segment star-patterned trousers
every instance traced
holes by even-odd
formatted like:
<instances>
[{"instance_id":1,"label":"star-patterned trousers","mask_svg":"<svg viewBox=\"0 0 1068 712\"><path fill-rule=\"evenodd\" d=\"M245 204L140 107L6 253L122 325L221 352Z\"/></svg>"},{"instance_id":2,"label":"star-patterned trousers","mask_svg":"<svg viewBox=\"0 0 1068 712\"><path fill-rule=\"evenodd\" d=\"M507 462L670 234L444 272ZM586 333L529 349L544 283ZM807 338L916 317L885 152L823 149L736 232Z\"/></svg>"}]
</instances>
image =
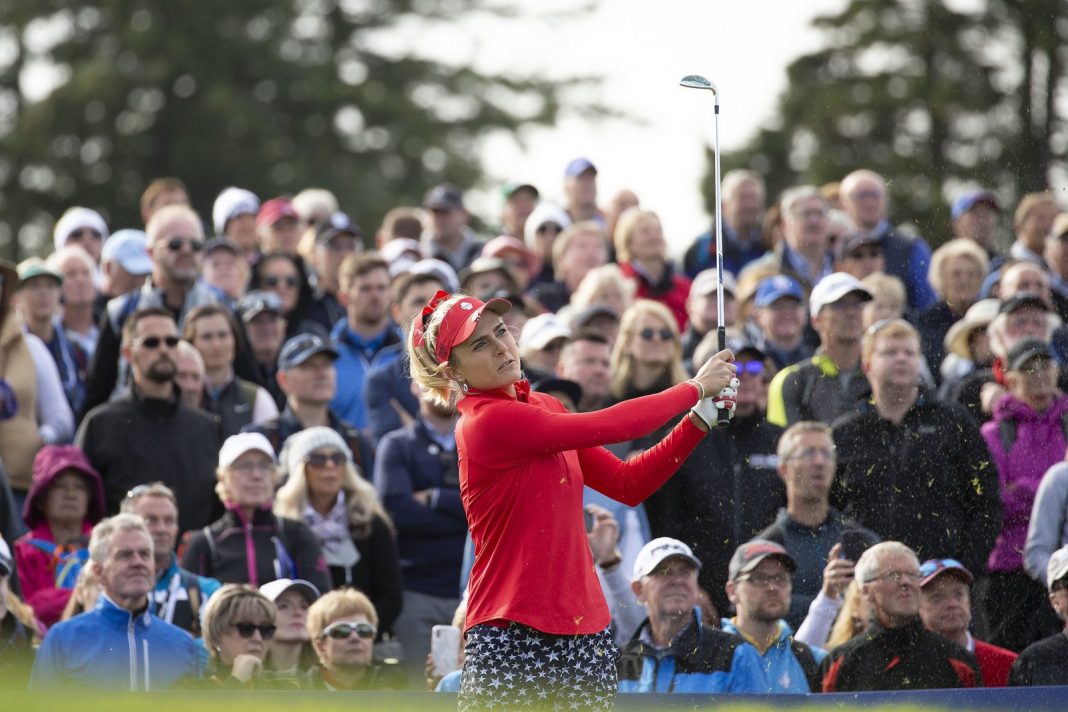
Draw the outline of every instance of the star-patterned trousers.
<instances>
[{"instance_id":1,"label":"star-patterned trousers","mask_svg":"<svg viewBox=\"0 0 1068 712\"><path fill-rule=\"evenodd\" d=\"M483 710L516 707L551 710L608 710L612 708L617 689L616 662L620 654L607 630L593 634L571 636L546 634L512 622L507 628L479 624L468 631L459 701L459 710Z\"/></svg>"}]
</instances>

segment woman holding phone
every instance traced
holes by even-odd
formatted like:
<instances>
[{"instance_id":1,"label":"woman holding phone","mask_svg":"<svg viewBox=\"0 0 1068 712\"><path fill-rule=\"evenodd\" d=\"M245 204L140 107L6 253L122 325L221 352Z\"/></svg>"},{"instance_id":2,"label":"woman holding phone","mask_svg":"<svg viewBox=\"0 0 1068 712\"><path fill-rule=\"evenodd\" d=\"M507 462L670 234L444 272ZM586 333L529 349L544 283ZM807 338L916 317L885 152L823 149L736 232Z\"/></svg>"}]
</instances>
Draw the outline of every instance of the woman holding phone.
<instances>
[{"instance_id":1,"label":"woman holding phone","mask_svg":"<svg viewBox=\"0 0 1068 712\"><path fill-rule=\"evenodd\" d=\"M537 705L608 709L616 690L616 649L607 628L611 617L596 576L583 521L582 494L584 484L626 504L637 505L667 480L715 421L720 409L733 410L736 382L731 352L722 351L703 365L695 378L658 393L591 413L569 414L555 398L531 390L521 373L519 351L501 317L511 305L500 298L484 303L472 297L439 292L416 317L407 342L412 374L428 398L444 403L459 397L456 435L460 469L460 490L474 545L475 559L469 584L466 656L459 708L478 709L533 701ZM689 408L688 416L652 447L625 463L600 446L640 437Z\"/></svg>"}]
</instances>

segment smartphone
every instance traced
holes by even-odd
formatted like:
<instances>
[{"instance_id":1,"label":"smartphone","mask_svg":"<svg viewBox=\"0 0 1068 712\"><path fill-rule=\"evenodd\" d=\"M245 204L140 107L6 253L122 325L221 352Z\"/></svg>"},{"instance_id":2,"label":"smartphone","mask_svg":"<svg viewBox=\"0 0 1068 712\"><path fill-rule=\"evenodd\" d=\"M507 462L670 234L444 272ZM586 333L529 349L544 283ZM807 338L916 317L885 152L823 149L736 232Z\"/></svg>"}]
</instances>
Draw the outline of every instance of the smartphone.
<instances>
[{"instance_id":1,"label":"smartphone","mask_svg":"<svg viewBox=\"0 0 1068 712\"><path fill-rule=\"evenodd\" d=\"M461 632L458 627L449 625L435 625L432 629L431 652L434 662L434 675L440 677L460 668L459 651Z\"/></svg>"},{"instance_id":2,"label":"smartphone","mask_svg":"<svg viewBox=\"0 0 1068 712\"><path fill-rule=\"evenodd\" d=\"M594 525L594 514L588 510L584 510L584 519L585 529L587 533L592 532Z\"/></svg>"},{"instance_id":3,"label":"smartphone","mask_svg":"<svg viewBox=\"0 0 1068 712\"><path fill-rule=\"evenodd\" d=\"M864 531L857 529L847 529L841 534L842 557L847 560L856 562L871 544L868 537Z\"/></svg>"}]
</instances>

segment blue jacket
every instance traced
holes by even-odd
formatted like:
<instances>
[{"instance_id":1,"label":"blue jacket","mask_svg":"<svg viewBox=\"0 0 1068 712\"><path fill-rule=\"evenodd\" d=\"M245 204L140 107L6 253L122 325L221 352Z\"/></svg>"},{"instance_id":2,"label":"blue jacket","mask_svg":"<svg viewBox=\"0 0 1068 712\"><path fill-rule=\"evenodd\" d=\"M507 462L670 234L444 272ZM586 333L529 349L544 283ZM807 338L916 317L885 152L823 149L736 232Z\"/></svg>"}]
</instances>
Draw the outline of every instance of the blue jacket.
<instances>
[{"instance_id":1,"label":"blue jacket","mask_svg":"<svg viewBox=\"0 0 1068 712\"><path fill-rule=\"evenodd\" d=\"M765 691L764 675L758 652L739 637L702 624L699 609L695 608L693 622L681 632L666 650L660 650L648 643L648 619L643 623L629 643L625 646L618 662L618 692L623 693L673 693L696 694L725 693L753 694Z\"/></svg>"},{"instance_id":2,"label":"blue jacket","mask_svg":"<svg viewBox=\"0 0 1068 712\"><path fill-rule=\"evenodd\" d=\"M458 468L455 447L446 449L431 435L425 422L419 419L405 427L387 434L379 444L374 473L374 484L395 525L404 589L437 597L454 598L459 587L468 527L460 496ZM413 500L412 492L431 490L430 504L424 505Z\"/></svg>"},{"instance_id":3,"label":"blue jacket","mask_svg":"<svg viewBox=\"0 0 1068 712\"><path fill-rule=\"evenodd\" d=\"M340 319L331 332L331 336L340 355L335 364L337 375L337 390L330 406L340 417L362 431L368 428L366 397L366 386L368 377L372 370L400 358L401 350L387 347L402 342L397 329L391 325L386 327L382 335L367 343L349 329L347 319Z\"/></svg>"},{"instance_id":4,"label":"blue jacket","mask_svg":"<svg viewBox=\"0 0 1068 712\"><path fill-rule=\"evenodd\" d=\"M780 621L780 633L778 638L761 656L754 646L754 650L760 657L761 668L764 677L760 688L752 691L756 693L791 694L802 694L821 691L819 668L819 664L828 654L822 649L793 640L793 631L785 621ZM744 637L730 619L723 618L720 627L727 632Z\"/></svg>"},{"instance_id":5,"label":"blue jacket","mask_svg":"<svg viewBox=\"0 0 1068 712\"><path fill-rule=\"evenodd\" d=\"M885 272L902 280L906 288L908 311L917 312L931 306L936 300L936 295L928 280L928 272L932 254L929 246L921 236L912 237L897 231L885 218L873 231L880 236L880 243L885 260ZM932 368L937 369L940 364L931 364Z\"/></svg>"},{"instance_id":6,"label":"blue jacket","mask_svg":"<svg viewBox=\"0 0 1068 712\"><path fill-rule=\"evenodd\" d=\"M382 350L396 350L402 355L383 366L376 366L367 377L365 394L369 432L376 445L388 433L401 428L404 424L394 406L393 401L400 405L413 419L419 412L419 401L412 392L409 362L407 356L403 352L403 344L399 343Z\"/></svg>"},{"instance_id":7,"label":"blue jacket","mask_svg":"<svg viewBox=\"0 0 1068 712\"><path fill-rule=\"evenodd\" d=\"M113 603L105 594L101 594L94 609L51 627L38 652L31 675L30 689L53 691L74 688L87 688L140 691L168 689L182 678L197 676L198 668L198 655L192 636L146 611L136 616Z\"/></svg>"}]
</instances>

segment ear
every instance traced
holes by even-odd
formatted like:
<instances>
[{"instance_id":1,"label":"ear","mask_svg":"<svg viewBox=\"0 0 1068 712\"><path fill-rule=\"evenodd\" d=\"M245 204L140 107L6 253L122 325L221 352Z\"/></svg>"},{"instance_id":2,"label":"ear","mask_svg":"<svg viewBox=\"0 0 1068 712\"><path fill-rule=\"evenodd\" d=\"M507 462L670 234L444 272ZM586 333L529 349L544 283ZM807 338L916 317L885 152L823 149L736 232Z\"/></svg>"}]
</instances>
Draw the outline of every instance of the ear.
<instances>
[{"instance_id":1,"label":"ear","mask_svg":"<svg viewBox=\"0 0 1068 712\"><path fill-rule=\"evenodd\" d=\"M390 305L390 315L393 322L403 327L405 325L401 323L401 308L400 304L396 302L392 302Z\"/></svg>"},{"instance_id":2,"label":"ear","mask_svg":"<svg viewBox=\"0 0 1068 712\"><path fill-rule=\"evenodd\" d=\"M102 581L103 579L102 574L103 568L101 564L96 561L92 561L91 566L92 573L97 580Z\"/></svg>"},{"instance_id":3,"label":"ear","mask_svg":"<svg viewBox=\"0 0 1068 712\"><path fill-rule=\"evenodd\" d=\"M325 639L316 638L312 640L312 645L321 664L326 665L325 652Z\"/></svg>"},{"instance_id":4,"label":"ear","mask_svg":"<svg viewBox=\"0 0 1068 712\"><path fill-rule=\"evenodd\" d=\"M132 362L132 350L128 343L122 343L120 350L121 354L128 364Z\"/></svg>"},{"instance_id":5,"label":"ear","mask_svg":"<svg viewBox=\"0 0 1068 712\"><path fill-rule=\"evenodd\" d=\"M288 381L287 373L282 370L278 370L275 377L278 384L282 391L286 392Z\"/></svg>"},{"instance_id":6,"label":"ear","mask_svg":"<svg viewBox=\"0 0 1068 712\"><path fill-rule=\"evenodd\" d=\"M339 302L343 307L347 308L349 304L349 297L348 290L343 290L339 288L336 296Z\"/></svg>"},{"instance_id":7,"label":"ear","mask_svg":"<svg viewBox=\"0 0 1068 712\"><path fill-rule=\"evenodd\" d=\"M731 603L737 604L738 600L736 588L736 583L733 581L727 581L725 585L725 590L727 594L728 598Z\"/></svg>"},{"instance_id":8,"label":"ear","mask_svg":"<svg viewBox=\"0 0 1068 712\"><path fill-rule=\"evenodd\" d=\"M635 596L635 597L639 604L644 604L644 601L642 597L642 587L640 581L632 581L630 584L631 589Z\"/></svg>"}]
</instances>

